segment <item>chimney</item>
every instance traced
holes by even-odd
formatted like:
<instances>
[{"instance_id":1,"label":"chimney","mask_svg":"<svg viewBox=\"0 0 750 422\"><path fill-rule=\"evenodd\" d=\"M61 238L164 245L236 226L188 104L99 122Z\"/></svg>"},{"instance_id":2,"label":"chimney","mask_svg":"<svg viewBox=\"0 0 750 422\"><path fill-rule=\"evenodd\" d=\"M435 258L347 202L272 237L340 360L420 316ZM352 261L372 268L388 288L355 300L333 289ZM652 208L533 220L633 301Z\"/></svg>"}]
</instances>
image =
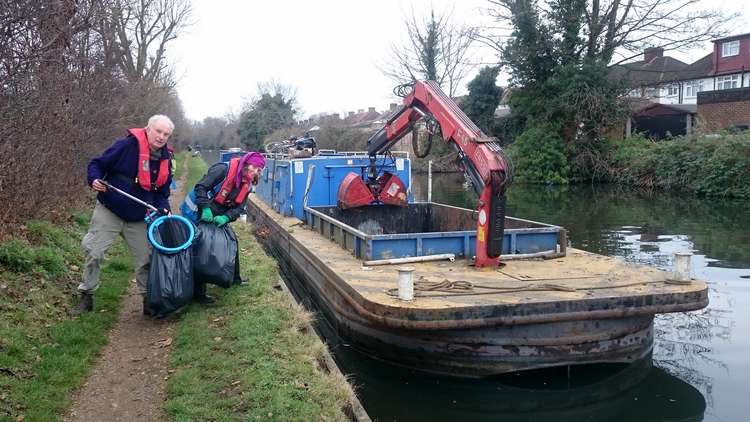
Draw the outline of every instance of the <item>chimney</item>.
<instances>
[{"instance_id":1,"label":"chimney","mask_svg":"<svg viewBox=\"0 0 750 422\"><path fill-rule=\"evenodd\" d=\"M397 109L398 105L397 103L390 103L389 106L389 111L395 111Z\"/></svg>"},{"instance_id":2,"label":"chimney","mask_svg":"<svg viewBox=\"0 0 750 422\"><path fill-rule=\"evenodd\" d=\"M375 107L369 107L368 110L369 113L374 113L375 111Z\"/></svg>"},{"instance_id":3,"label":"chimney","mask_svg":"<svg viewBox=\"0 0 750 422\"><path fill-rule=\"evenodd\" d=\"M364 113L364 109L358 109L358 114L360 114Z\"/></svg>"},{"instance_id":4,"label":"chimney","mask_svg":"<svg viewBox=\"0 0 750 422\"><path fill-rule=\"evenodd\" d=\"M655 58L659 57L663 57L664 48L660 47L652 47L644 50L644 60L645 62L649 62Z\"/></svg>"},{"instance_id":5,"label":"chimney","mask_svg":"<svg viewBox=\"0 0 750 422\"><path fill-rule=\"evenodd\" d=\"M355 115L355 112L353 111L349 111L347 117L351 117Z\"/></svg>"}]
</instances>

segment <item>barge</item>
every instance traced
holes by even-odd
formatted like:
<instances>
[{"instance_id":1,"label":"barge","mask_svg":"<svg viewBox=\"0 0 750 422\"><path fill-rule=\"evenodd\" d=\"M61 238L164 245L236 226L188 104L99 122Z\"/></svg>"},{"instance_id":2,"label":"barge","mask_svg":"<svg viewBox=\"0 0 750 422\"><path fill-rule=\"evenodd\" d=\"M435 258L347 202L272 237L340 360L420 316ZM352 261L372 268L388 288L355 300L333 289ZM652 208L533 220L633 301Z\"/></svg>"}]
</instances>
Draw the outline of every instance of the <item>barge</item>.
<instances>
[{"instance_id":1,"label":"barge","mask_svg":"<svg viewBox=\"0 0 750 422\"><path fill-rule=\"evenodd\" d=\"M377 156L378 165L386 168L406 183L408 207L381 205L344 210L336 206L336 190L350 171L361 171L373 162L367 153L327 153L305 158L269 154L255 193L250 195L247 210L262 243L276 256L283 271L290 273L296 281L291 287L298 297L312 301L339 335L355 348L378 359L424 372L463 377L485 377L511 372L567 365L651 361L655 314L698 310L708 305L707 283L697 280L674 282L670 273L567 247L566 234L560 227L506 216L500 268L479 268L471 265L475 246L477 211L428 202L414 202L410 192L410 161L407 153ZM410 264L415 294L413 300L400 300L397 291L400 266L371 264L398 261L403 258L419 260ZM428 261L435 256L455 259Z\"/></svg>"}]
</instances>

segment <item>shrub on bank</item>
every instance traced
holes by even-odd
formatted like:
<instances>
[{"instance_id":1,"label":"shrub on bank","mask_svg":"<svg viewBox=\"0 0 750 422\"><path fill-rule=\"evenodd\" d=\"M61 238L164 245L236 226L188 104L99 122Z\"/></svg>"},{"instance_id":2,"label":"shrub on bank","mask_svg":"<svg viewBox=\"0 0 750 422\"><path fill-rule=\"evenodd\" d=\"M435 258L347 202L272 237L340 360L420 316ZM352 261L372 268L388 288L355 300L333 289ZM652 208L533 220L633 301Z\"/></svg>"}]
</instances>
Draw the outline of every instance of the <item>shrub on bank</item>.
<instances>
[{"instance_id":1,"label":"shrub on bank","mask_svg":"<svg viewBox=\"0 0 750 422\"><path fill-rule=\"evenodd\" d=\"M568 184L569 168L568 160L565 154L565 146L557 131L545 125L538 125L525 130L508 149L515 168L514 179L521 182L532 183L557 184Z\"/></svg>"},{"instance_id":2,"label":"shrub on bank","mask_svg":"<svg viewBox=\"0 0 750 422\"><path fill-rule=\"evenodd\" d=\"M750 198L750 186L747 182L750 175L750 131L737 134L707 135L693 139L682 137L655 142L639 137L611 142L609 181L637 186L690 191L702 195Z\"/></svg>"}]
</instances>

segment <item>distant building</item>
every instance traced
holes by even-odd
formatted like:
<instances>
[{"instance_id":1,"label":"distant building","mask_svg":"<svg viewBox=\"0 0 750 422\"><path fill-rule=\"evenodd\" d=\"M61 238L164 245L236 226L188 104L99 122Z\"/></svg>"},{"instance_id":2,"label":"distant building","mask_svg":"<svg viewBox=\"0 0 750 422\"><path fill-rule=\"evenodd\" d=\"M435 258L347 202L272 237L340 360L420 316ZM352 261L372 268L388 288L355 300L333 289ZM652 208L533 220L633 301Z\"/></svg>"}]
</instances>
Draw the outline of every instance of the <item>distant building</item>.
<instances>
[{"instance_id":1,"label":"distant building","mask_svg":"<svg viewBox=\"0 0 750 422\"><path fill-rule=\"evenodd\" d=\"M695 62L688 64L668 56L664 56L664 50L659 47L646 49L642 60L615 66L612 70L612 77L627 79L633 87L629 94L630 98L636 99L631 118L626 124L626 137L633 131L646 132L661 138L668 130L671 135L689 134L696 123L708 131L750 126L750 33L713 40L713 51Z\"/></svg>"}]
</instances>

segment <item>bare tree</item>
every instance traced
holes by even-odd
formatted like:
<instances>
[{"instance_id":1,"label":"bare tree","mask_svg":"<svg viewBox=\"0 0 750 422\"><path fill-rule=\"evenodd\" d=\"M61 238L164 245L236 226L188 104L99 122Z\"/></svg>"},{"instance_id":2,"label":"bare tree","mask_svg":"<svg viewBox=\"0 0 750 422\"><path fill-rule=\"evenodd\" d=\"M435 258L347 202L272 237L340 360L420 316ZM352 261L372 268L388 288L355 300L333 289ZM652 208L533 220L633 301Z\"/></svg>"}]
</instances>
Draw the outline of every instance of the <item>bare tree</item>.
<instances>
[{"instance_id":1,"label":"bare tree","mask_svg":"<svg viewBox=\"0 0 750 422\"><path fill-rule=\"evenodd\" d=\"M0 201L5 205L0 211L0 239L22 226L18 224L29 218L64 218L68 209L80 206L85 196L84 176L87 161L131 125L142 125L147 117L158 112L170 115L177 125L172 144L178 144L184 137L181 132L186 125L181 104L172 85L163 83L171 79L164 58L164 45L176 35L175 26L167 25L162 32L154 22L174 21L179 12L162 11L163 19L131 17L141 23L152 22L142 33L150 34L152 48L153 54L140 61L145 64L141 79L131 83L118 60L124 53L133 58L139 57L137 43L121 45L116 32L104 30L122 10L123 0L0 0L0 141ZM143 1L140 6L158 3ZM124 45L133 50L123 52ZM149 40L138 35L137 40Z\"/></svg>"},{"instance_id":2,"label":"bare tree","mask_svg":"<svg viewBox=\"0 0 750 422\"><path fill-rule=\"evenodd\" d=\"M616 65L637 57L648 47L660 47L665 50L683 50L695 47L725 34L723 27L727 21L737 15L727 16L703 0L579 0L583 6L581 32L572 35L582 41L574 54L604 60L611 65ZM518 13L520 3L528 3L524 8L533 8L542 16L556 15L570 9L570 1L552 0L547 1L525 0L489 0L488 14L493 17L499 25L476 32L476 38L501 53L513 29L511 13ZM712 8L699 9L704 5Z\"/></svg>"},{"instance_id":3,"label":"bare tree","mask_svg":"<svg viewBox=\"0 0 750 422\"><path fill-rule=\"evenodd\" d=\"M101 22L101 31L107 43L110 59L116 62L126 79L131 82L144 81L150 82L167 81L174 79L167 72L168 66L165 55L167 44L178 37L181 30L188 25L192 9L188 0L117 0L110 19Z\"/></svg>"},{"instance_id":4,"label":"bare tree","mask_svg":"<svg viewBox=\"0 0 750 422\"><path fill-rule=\"evenodd\" d=\"M389 77L400 84L409 83L419 79L433 80L439 83L451 96L455 94L461 82L474 66L471 62L471 49L474 38L475 29L454 23L452 12L440 13L432 9L427 17L419 19L412 10L412 16L404 20L409 40L403 45L392 44L389 62L382 70Z\"/></svg>"}]
</instances>

